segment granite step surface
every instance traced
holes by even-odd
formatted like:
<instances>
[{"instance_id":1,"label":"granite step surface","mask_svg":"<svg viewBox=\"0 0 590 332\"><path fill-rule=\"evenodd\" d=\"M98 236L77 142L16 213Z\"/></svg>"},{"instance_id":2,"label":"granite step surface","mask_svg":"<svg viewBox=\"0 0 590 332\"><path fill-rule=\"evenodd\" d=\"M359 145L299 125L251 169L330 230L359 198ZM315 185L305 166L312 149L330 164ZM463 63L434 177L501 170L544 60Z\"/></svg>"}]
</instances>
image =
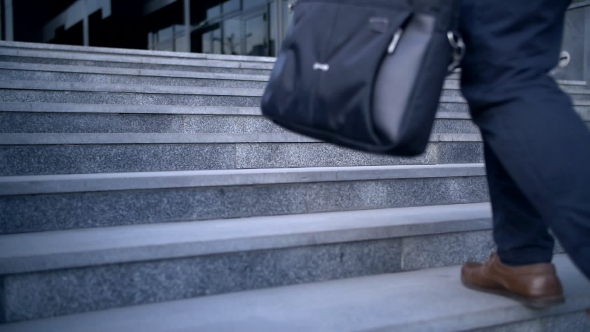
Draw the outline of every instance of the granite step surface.
<instances>
[{"instance_id":1,"label":"granite step surface","mask_svg":"<svg viewBox=\"0 0 590 332\"><path fill-rule=\"evenodd\" d=\"M153 69L166 70L194 71L199 72L249 74L269 75L275 63L264 62L240 61L229 61L220 59L216 59L165 57L150 57L134 55L128 55L124 56L115 54L101 53L83 53L64 51L40 50L5 48L0 47L0 62L12 62L32 64L47 64L77 66Z\"/></svg>"},{"instance_id":2,"label":"granite step surface","mask_svg":"<svg viewBox=\"0 0 590 332\"><path fill-rule=\"evenodd\" d=\"M0 134L0 153L6 161L0 165L0 176L68 174L177 171L234 169L366 166L393 165L421 165L483 163L483 154L480 134L433 134L429 145L424 153L415 157L386 156L361 152L290 133L252 134L231 134Z\"/></svg>"},{"instance_id":3,"label":"granite step surface","mask_svg":"<svg viewBox=\"0 0 590 332\"><path fill-rule=\"evenodd\" d=\"M253 88L264 89L268 80L268 75L251 75L224 73L214 73L187 71L153 70L126 68L92 67L84 66L51 65L3 62L0 65L0 80L17 80L50 81L113 84L154 85L209 87L236 88Z\"/></svg>"},{"instance_id":4,"label":"granite step surface","mask_svg":"<svg viewBox=\"0 0 590 332\"><path fill-rule=\"evenodd\" d=\"M259 102L254 106L207 106L119 104L40 102L17 102L1 101L0 106L0 133L117 133L186 133L209 132L243 133L254 132L286 132L281 127L262 117ZM442 98L435 127L435 132L461 132L465 129L471 132L475 129L471 123L466 104L459 98ZM582 113L590 119L590 105L577 106ZM63 97L71 92L60 92L55 95L56 100L60 94ZM13 93L8 93L10 99L20 98Z\"/></svg>"},{"instance_id":5,"label":"granite step surface","mask_svg":"<svg viewBox=\"0 0 590 332\"><path fill-rule=\"evenodd\" d=\"M577 101L590 101L590 91L584 86L574 86L573 88L568 86L561 86L561 90L568 94L572 100ZM442 91L442 97L462 97L461 91L458 86L450 87Z\"/></svg>"},{"instance_id":6,"label":"granite step surface","mask_svg":"<svg viewBox=\"0 0 590 332\"><path fill-rule=\"evenodd\" d=\"M210 106L259 107L263 89L247 89L204 87L143 85L82 83L37 81L0 81L0 102L58 103L103 104L154 105Z\"/></svg>"},{"instance_id":7,"label":"granite step surface","mask_svg":"<svg viewBox=\"0 0 590 332\"><path fill-rule=\"evenodd\" d=\"M117 55L121 57L128 56L137 56L159 58L196 59L224 60L227 61L252 62L274 63L276 58L272 57L233 55L176 52L166 51L140 50L116 48L94 47L37 43L6 41L0 41L0 48L4 49L21 50L34 50L46 52L64 52L88 54L102 54Z\"/></svg>"},{"instance_id":8,"label":"granite step surface","mask_svg":"<svg viewBox=\"0 0 590 332\"><path fill-rule=\"evenodd\" d=\"M503 297L469 290L460 284L460 266L454 266L399 273L392 273L242 292L101 311L0 326L0 332L15 332L110 331L114 332L145 331L242 331L246 332L277 331L319 331L324 332L369 331L440 332L471 331L486 332L515 331L588 331L590 327L590 318L587 311L590 306L590 282L585 279L566 256L559 255L554 258L558 273L563 283L566 300L565 304L543 310L531 310L512 300Z\"/></svg>"},{"instance_id":9,"label":"granite step surface","mask_svg":"<svg viewBox=\"0 0 590 332\"><path fill-rule=\"evenodd\" d=\"M484 166L480 164L450 165L435 165L294 168L119 173L0 177L0 234L8 234L99 227L249 217L408 207L476 203L488 202L488 194Z\"/></svg>"},{"instance_id":10,"label":"granite step surface","mask_svg":"<svg viewBox=\"0 0 590 332\"><path fill-rule=\"evenodd\" d=\"M286 132L286 130L263 118L259 107L234 107L163 105L137 105L101 104L0 102L0 133L273 133ZM479 131L471 121L467 106L461 99L452 97L442 97L432 133L478 133ZM585 122L590 121L590 102L579 101L574 103L576 110Z\"/></svg>"},{"instance_id":11,"label":"granite step surface","mask_svg":"<svg viewBox=\"0 0 590 332\"><path fill-rule=\"evenodd\" d=\"M117 84L37 81L22 81L0 80L0 102L35 103L61 103L106 104L157 105L212 106L258 107L264 89L199 87L179 86ZM582 90L578 89L570 90L565 89L574 101L590 102L590 90ZM443 90L443 96L457 101L464 102L460 90L450 88Z\"/></svg>"},{"instance_id":12,"label":"granite step surface","mask_svg":"<svg viewBox=\"0 0 590 332\"><path fill-rule=\"evenodd\" d=\"M14 106L0 103L0 134L17 133L116 133L192 134L213 133L239 134L258 133L285 133L289 131L263 117L258 107L190 107L163 105L159 106L110 105L92 104L72 104L16 103L23 106ZM461 112L456 111L460 104L443 102L440 106L432 130L436 134L472 134L479 133L479 129L473 123L467 111ZM577 111L584 121L590 122L590 106L576 106ZM443 111L452 107L454 112Z\"/></svg>"},{"instance_id":13,"label":"granite step surface","mask_svg":"<svg viewBox=\"0 0 590 332\"><path fill-rule=\"evenodd\" d=\"M194 72L190 71L153 70L126 68L118 68L38 64L10 62L0 62L0 80L29 80L75 82L92 83L133 84L186 86L206 86L240 88L264 88L268 79L268 75L252 75L221 73ZM586 81L557 81L562 86L569 89L586 89ZM457 89L460 85L457 76L450 75L445 84L445 88Z\"/></svg>"},{"instance_id":14,"label":"granite step surface","mask_svg":"<svg viewBox=\"0 0 590 332\"><path fill-rule=\"evenodd\" d=\"M134 305L248 290L377 274L415 270L459 264L467 259L484 260L493 249L489 204L471 204L282 216L127 226L0 236L0 276L4 276L4 322L12 322Z\"/></svg>"}]
</instances>

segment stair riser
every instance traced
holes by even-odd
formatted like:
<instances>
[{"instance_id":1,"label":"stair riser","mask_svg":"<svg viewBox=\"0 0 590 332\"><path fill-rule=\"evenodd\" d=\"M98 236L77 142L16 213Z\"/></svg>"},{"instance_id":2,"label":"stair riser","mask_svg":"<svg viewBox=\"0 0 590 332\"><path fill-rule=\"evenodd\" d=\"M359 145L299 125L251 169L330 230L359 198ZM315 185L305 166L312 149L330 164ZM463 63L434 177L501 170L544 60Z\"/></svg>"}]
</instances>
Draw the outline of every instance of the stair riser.
<instances>
[{"instance_id":1,"label":"stair riser","mask_svg":"<svg viewBox=\"0 0 590 332\"><path fill-rule=\"evenodd\" d=\"M115 62L101 61L83 60L67 59L36 57L25 57L0 55L0 62L34 63L39 64L49 64L75 66L105 67L116 68L131 68L144 69L167 70L199 72L220 73L249 74L258 75L270 75L272 69L240 68L217 67L205 66L196 66L186 65L160 64L155 64L131 62Z\"/></svg>"},{"instance_id":2,"label":"stair riser","mask_svg":"<svg viewBox=\"0 0 590 332\"><path fill-rule=\"evenodd\" d=\"M238 90L237 94L223 95L195 94L192 90L186 93L170 92L152 92L148 93L130 92L90 91L48 90L10 89L0 89L0 102L7 103L60 103L83 104L140 105L160 105L206 107L260 107L260 92L249 90L240 95ZM439 110L446 112L465 112L468 108L464 102L454 102L448 103L443 100ZM460 98L460 91L443 90L443 98ZM590 100L590 95L575 94L571 97L575 101L584 102ZM589 106L580 106L585 109Z\"/></svg>"},{"instance_id":3,"label":"stair riser","mask_svg":"<svg viewBox=\"0 0 590 332\"><path fill-rule=\"evenodd\" d=\"M580 89L568 89L570 93L568 93L572 100L577 101L590 101L590 94L589 94L585 91L583 91L587 93L576 93L579 92L575 90L582 90ZM463 97L460 90L443 90L441 96L446 97Z\"/></svg>"},{"instance_id":4,"label":"stair riser","mask_svg":"<svg viewBox=\"0 0 590 332\"><path fill-rule=\"evenodd\" d=\"M0 234L30 232L164 222L203 220L262 216L401 207L488 202L488 192L484 176L425 178L286 184L245 186L229 186L165 189L127 190L114 191L6 196L0 196Z\"/></svg>"},{"instance_id":5,"label":"stair riser","mask_svg":"<svg viewBox=\"0 0 590 332\"><path fill-rule=\"evenodd\" d=\"M590 331L590 317L585 311L577 311L564 314L529 320L521 322L507 324L493 327L470 330L470 332L501 332L524 331L541 331L554 332L577 331Z\"/></svg>"},{"instance_id":6,"label":"stair riser","mask_svg":"<svg viewBox=\"0 0 590 332\"><path fill-rule=\"evenodd\" d=\"M26 71L0 69L0 80L19 80L48 81L69 82L119 84L150 85L183 86L208 87L237 88L247 88L264 89L267 83L265 81L245 80L217 79L179 78L148 76L116 75L65 73Z\"/></svg>"},{"instance_id":7,"label":"stair riser","mask_svg":"<svg viewBox=\"0 0 590 332\"><path fill-rule=\"evenodd\" d=\"M183 133L187 134L198 133L284 133L288 131L259 115L224 115L154 114L119 114L75 113L39 113L17 112L0 112L0 133ZM432 132L436 134L454 133L473 134L478 134L479 130L470 119L454 119L440 118L435 121ZM590 117L586 118L586 114L579 112L585 121L590 122Z\"/></svg>"},{"instance_id":8,"label":"stair riser","mask_svg":"<svg viewBox=\"0 0 590 332\"><path fill-rule=\"evenodd\" d=\"M37 71L17 69L0 69L0 80L21 80L69 82L92 83L124 84L145 85L189 86L202 87L245 88L252 88L263 89L267 86L267 81L256 80L232 79L198 78L189 78L175 77L174 72L169 72L169 75L155 75L145 74L139 75L116 73L110 73L106 74L99 71L91 73L81 73L71 72L61 69L41 68ZM455 76L451 76L445 83L445 87L449 89L460 89L460 82ZM562 85L569 90L576 91L587 89L586 85L572 84Z\"/></svg>"},{"instance_id":9,"label":"stair riser","mask_svg":"<svg viewBox=\"0 0 590 332\"><path fill-rule=\"evenodd\" d=\"M27 90L0 90L0 101L5 102L59 103L100 104L148 105L168 105L199 106L224 106L247 107L256 107L260 106L260 96L251 97L243 96L216 96L198 95L145 93L147 94L133 93L91 92L67 91L49 91Z\"/></svg>"},{"instance_id":10,"label":"stair riser","mask_svg":"<svg viewBox=\"0 0 590 332\"><path fill-rule=\"evenodd\" d=\"M8 322L13 322L113 308L248 290L412 270L460 264L467 260L484 260L494 248L490 230L386 239L289 248L156 261L130 263L6 276L4 280L6 305L4 314Z\"/></svg>"},{"instance_id":11,"label":"stair riser","mask_svg":"<svg viewBox=\"0 0 590 332\"><path fill-rule=\"evenodd\" d=\"M288 131L259 115L244 116L234 115L190 115L182 114L178 115L146 114L101 114L59 113L19 113L0 112L0 133L188 133L284 133ZM474 134L479 132L475 125L468 119L437 119L433 128L433 133L467 133Z\"/></svg>"},{"instance_id":12,"label":"stair riser","mask_svg":"<svg viewBox=\"0 0 590 332\"><path fill-rule=\"evenodd\" d=\"M422 156L407 158L383 156L359 152L323 143L260 143L216 144L140 144L94 145L0 146L0 159L8 161L0 164L0 176L106 173L235 169L315 167L371 166L388 165L422 165L476 163L483 162L481 142L438 142L430 145Z\"/></svg>"}]
</instances>

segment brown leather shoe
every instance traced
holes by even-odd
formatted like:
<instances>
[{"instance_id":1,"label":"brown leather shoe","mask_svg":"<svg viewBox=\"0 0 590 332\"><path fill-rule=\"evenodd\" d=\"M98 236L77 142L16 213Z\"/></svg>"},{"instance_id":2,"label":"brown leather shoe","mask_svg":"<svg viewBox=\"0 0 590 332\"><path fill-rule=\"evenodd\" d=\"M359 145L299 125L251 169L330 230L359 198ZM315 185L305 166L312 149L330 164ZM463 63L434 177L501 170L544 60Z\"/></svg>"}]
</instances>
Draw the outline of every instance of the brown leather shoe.
<instances>
[{"instance_id":1,"label":"brown leather shoe","mask_svg":"<svg viewBox=\"0 0 590 332\"><path fill-rule=\"evenodd\" d=\"M564 303L563 289L553 264L547 263L513 267L505 265L501 262L497 254L492 254L487 262L483 264L479 263L469 262L463 265L461 273L461 278L464 285L471 289L500 295L508 297L518 301L526 306L534 308L544 308L555 305Z\"/></svg>"}]
</instances>

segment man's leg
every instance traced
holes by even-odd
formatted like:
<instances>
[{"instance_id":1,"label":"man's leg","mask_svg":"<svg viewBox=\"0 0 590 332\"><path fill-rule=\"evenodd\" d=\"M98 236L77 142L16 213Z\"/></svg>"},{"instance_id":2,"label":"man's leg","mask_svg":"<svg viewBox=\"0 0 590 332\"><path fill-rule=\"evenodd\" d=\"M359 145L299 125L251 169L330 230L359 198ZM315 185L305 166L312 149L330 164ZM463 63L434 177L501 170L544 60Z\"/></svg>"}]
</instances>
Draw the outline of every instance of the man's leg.
<instances>
[{"instance_id":1,"label":"man's leg","mask_svg":"<svg viewBox=\"0 0 590 332\"><path fill-rule=\"evenodd\" d=\"M486 146L490 188L494 205L495 223L499 228L496 233L501 259L510 265L521 265L511 270L493 257L485 269L477 269L477 265L467 265L464 269L468 278L484 288L505 288L497 279L504 273L512 273L516 276L522 276L509 291L517 291L530 297L545 297L548 302L535 303L542 306L559 297L561 288L551 264L530 264L546 261L548 239L542 229L541 221L551 228L578 267L590 278L590 132L574 110L569 98L547 74L557 64L561 43L565 11L570 0L554 0L506 1L502 0L463 0L462 17L462 32L467 45L467 53L463 63L462 91L468 101L475 123L480 127ZM495 278L470 279L475 274L491 270L498 272ZM532 286L540 283L546 286L539 289Z\"/></svg>"},{"instance_id":2,"label":"man's leg","mask_svg":"<svg viewBox=\"0 0 590 332\"><path fill-rule=\"evenodd\" d=\"M497 253L502 263L513 266L541 263L550 263L553 257L554 239L548 232L548 228L539 214L516 185L499 161L497 157L486 142L484 142L484 152L486 168L493 214L493 235L497 248Z\"/></svg>"}]
</instances>

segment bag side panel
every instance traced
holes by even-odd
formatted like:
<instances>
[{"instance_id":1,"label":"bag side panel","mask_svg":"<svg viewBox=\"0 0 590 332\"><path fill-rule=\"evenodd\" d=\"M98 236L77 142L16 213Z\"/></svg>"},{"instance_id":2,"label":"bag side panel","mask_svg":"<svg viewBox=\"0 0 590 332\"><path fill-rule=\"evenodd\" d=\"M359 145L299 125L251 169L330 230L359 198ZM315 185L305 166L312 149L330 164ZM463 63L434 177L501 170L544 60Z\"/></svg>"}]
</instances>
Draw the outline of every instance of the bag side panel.
<instances>
[{"instance_id":1,"label":"bag side panel","mask_svg":"<svg viewBox=\"0 0 590 332\"><path fill-rule=\"evenodd\" d=\"M426 14L415 14L405 29L394 53L385 57L375 81L375 90L373 96L373 108L375 125L379 133L388 141L394 144L400 142L404 123L405 114L408 110L407 106L411 101L418 77L423 65L426 52L430 44L436 21L434 16Z\"/></svg>"}]
</instances>

